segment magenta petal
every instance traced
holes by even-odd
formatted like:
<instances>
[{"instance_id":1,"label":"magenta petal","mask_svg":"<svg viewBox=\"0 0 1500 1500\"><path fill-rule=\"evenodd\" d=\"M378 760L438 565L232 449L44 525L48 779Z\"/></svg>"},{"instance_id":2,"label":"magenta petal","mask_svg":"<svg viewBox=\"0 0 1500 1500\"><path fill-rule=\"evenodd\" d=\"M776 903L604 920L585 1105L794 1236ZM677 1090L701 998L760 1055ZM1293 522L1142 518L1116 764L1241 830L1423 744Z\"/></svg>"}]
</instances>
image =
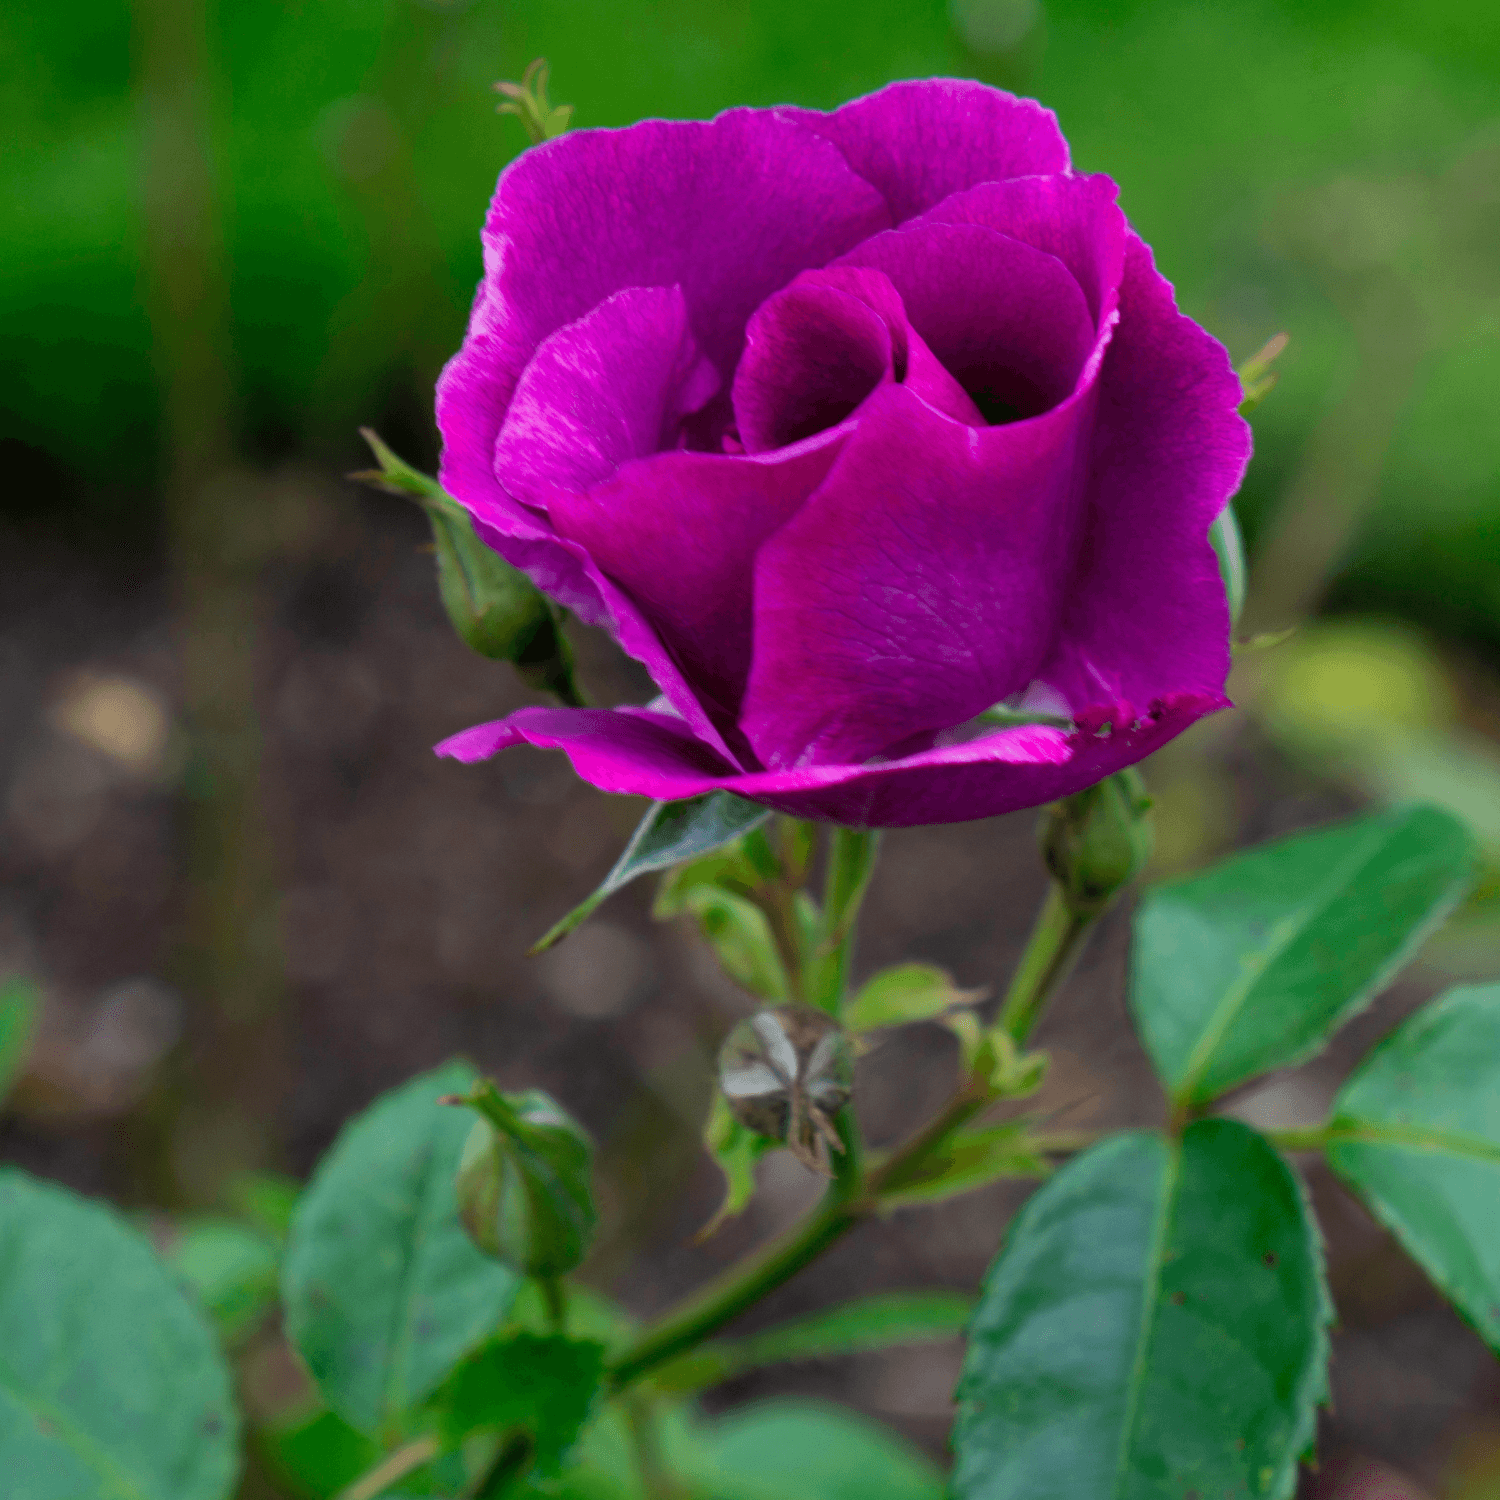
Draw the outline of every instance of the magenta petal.
<instances>
[{"instance_id":1,"label":"magenta petal","mask_svg":"<svg viewBox=\"0 0 1500 1500\"><path fill-rule=\"evenodd\" d=\"M1117 186L1106 175L1030 177L979 186L948 198L923 217L922 223L967 223L993 229L1056 257L1071 271L1084 294L1096 328L1114 313L1122 270L1127 229L1125 217L1116 204Z\"/></svg>"},{"instance_id":2,"label":"magenta petal","mask_svg":"<svg viewBox=\"0 0 1500 1500\"><path fill-rule=\"evenodd\" d=\"M579 320L560 329L544 340L521 376L496 443L495 474L507 493L541 509L554 488L581 490L613 474L621 463L674 447L683 418L705 405L722 384L717 371L699 350L688 325L686 305L680 287L631 287L606 299Z\"/></svg>"},{"instance_id":3,"label":"magenta petal","mask_svg":"<svg viewBox=\"0 0 1500 1500\"><path fill-rule=\"evenodd\" d=\"M900 386L885 386L867 402L829 477L761 550L756 563L754 655L740 723L761 761L770 768L863 760L917 734L955 725L1026 686L1054 646L1078 541L1092 398L1087 391L1040 417L1003 427L972 428L943 417Z\"/></svg>"},{"instance_id":4,"label":"magenta petal","mask_svg":"<svg viewBox=\"0 0 1500 1500\"><path fill-rule=\"evenodd\" d=\"M1154 717L1103 736L1038 727L1015 728L882 764L813 766L787 771L734 774L672 718L638 709L614 710L523 709L504 721L477 726L442 742L436 752L467 762L482 760L518 742L565 750L579 775L604 791L672 800L724 789L795 816L873 827L953 822L997 815L1067 796L1147 756L1204 714L1224 706L1222 697L1181 695L1160 705Z\"/></svg>"},{"instance_id":5,"label":"magenta petal","mask_svg":"<svg viewBox=\"0 0 1500 1500\"><path fill-rule=\"evenodd\" d=\"M892 378L892 338L884 318L865 302L838 287L819 282L805 274L761 305L746 327L746 345L733 384L732 403L740 440L750 454L783 447L837 425L884 379Z\"/></svg>"},{"instance_id":6,"label":"magenta petal","mask_svg":"<svg viewBox=\"0 0 1500 1500\"><path fill-rule=\"evenodd\" d=\"M824 479L841 448L843 433L831 433L794 447L758 457L678 452L623 466L614 478L582 494L559 494L552 499L551 516L560 532L587 550L599 568L621 585L646 616L722 728L740 703L750 660L754 552Z\"/></svg>"},{"instance_id":7,"label":"magenta petal","mask_svg":"<svg viewBox=\"0 0 1500 1500\"><path fill-rule=\"evenodd\" d=\"M1171 692L1221 693L1229 667L1229 622L1224 591L1208 529L1240 483L1250 452L1249 426L1239 415L1240 386L1223 346L1176 309L1171 285L1156 272L1147 246L1132 234L1127 243L1119 322L1097 379L1098 400L1086 527L1056 651L1037 676L1075 707L1119 698L1140 707Z\"/></svg>"},{"instance_id":8,"label":"magenta petal","mask_svg":"<svg viewBox=\"0 0 1500 1500\"><path fill-rule=\"evenodd\" d=\"M1070 154L1053 113L1038 104L973 81L941 79L897 82L827 114L787 108L776 112L835 142L858 174L876 186L886 199L896 224L922 213L951 194L984 182L1068 171Z\"/></svg>"},{"instance_id":9,"label":"magenta petal","mask_svg":"<svg viewBox=\"0 0 1500 1500\"><path fill-rule=\"evenodd\" d=\"M438 390L438 421L444 437L442 483L480 518L506 532L505 516L516 508L493 476L495 441L521 373L543 340L627 286L681 287L694 337L727 382L738 356L745 322L759 304L801 270L824 263L891 222L883 198L850 167L834 145L771 112L737 109L708 122L647 121L623 130L579 130L527 151L502 173L484 229L485 272L463 347L445 369Z\"/></svg>"},{"instance_id":10,"label":"magenta petal","mask_svg":"<svg viewBox=\"0 0 1500 1500\"><path fill-rule=\"evenodd\" d=\"M1064 399L1075 386L1096 340L1095 325L1077 280L1059 259L1010 237L976 225L925 221L872 237L836 264L875 268L887 275L901 296L908 319L938 359L983 410L1009 409L1010 414L1032 415Z\"/></svg>"}]
</instances>

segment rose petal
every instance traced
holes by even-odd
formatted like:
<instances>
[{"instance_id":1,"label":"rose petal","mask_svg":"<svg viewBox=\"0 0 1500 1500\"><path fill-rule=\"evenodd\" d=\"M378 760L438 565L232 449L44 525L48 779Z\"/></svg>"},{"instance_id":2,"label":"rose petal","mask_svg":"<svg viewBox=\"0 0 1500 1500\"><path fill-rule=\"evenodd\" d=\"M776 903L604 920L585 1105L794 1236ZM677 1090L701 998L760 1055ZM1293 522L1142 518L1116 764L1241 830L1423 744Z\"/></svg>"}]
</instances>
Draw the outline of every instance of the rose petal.
<instances>
[{"instance_id":1,"label":"rose petal","mask_svg":"<svg viewBox=\"0 0 1500 1500\"><path fill-rule=\"evenodd\" d=\"M832 765L740 775L716 769L713 756L674 719L637 709L607 711L527 708L498 723L476 726L438 745L437 753L472 763L518 742L564 750L580 776L606 792L672 800L723 789L799 817L823 818L851 826L907 826L978 819L1037 805L1076 792L1148 755L1206 713L1226 705L1223 697L1182 695L1160 704L1155 716L1105 737L1032 726L1000 731L966 743L928 750L896 761L864 766Z\"/></svg>"},{"instance_id":2,"label":"rose petal","mask_svg":"<svg viewBox=\"0 0 1500 1500\"><path fill-rule=\"evenodd\" d=\"M883 198L854 172L834 145L772 112L736 109L708 122L647 121L624 130L579 130L527 151L502 173L484 229L485 272L464 345L445 370L438 387L438 420L445 440L441 480L478 517L506 534L525 529L525 520L511 525L517 506L493 477L494 445L517 381L542 340L629 286L681 286L695 338L728 384L750 312L803 268L821 265L890 222Z\"/></svg>"},{"instance_id":3,"label":"rose petal","mask_svg":"<svg viewBox=\"0 0 1500 1500\"><path fill-rule=\"evenodd\" d=\"M887 200L893 221L898 224L927 210L951 194L983 182L1068 171L1069 153L1054 114L1038 104L976 82L952 78L897 82L828 114L787 108L776 112L835 142L858 174L875 185Z\"/></svg>"},{"instance_id":4,"label":"rose petal","mask_svg":"<svg viewBox=\"0 0 1500 1500\"><path fill-rule=\"evenodd\" d=\"M1092 400L1087 391L1038 418L1002 427L973 428L941 416L900 386L883 386L866 404L829 477L760 551L756 562L754 656L739 721L758 757L771 769L830 762L858 762L920 732L957 724L1028 685L1054 645L1078 543Z\"/></svg>"},{"instance_id":5,"label":"rose petal","mask_svg":"<svg viewBox=\"0 0 1500 1500\"><path fill-rule=\"evenodd\" d=\"M599 568L623 586L648 617L723 732L729 732L749 670L754 552L795 510L828 474L846 435L836 432L760 457L678 452L624 465L613 479L582 494L558 494L551 501L551 516L559 531L588 551Z\"/></svg>"},{"instance_id":6,"label":"rose petal","mask_svg":"<svg viewBox=\"0 0 1500 1500\"><path fill-rule=\"evenodd\" d=\"M1106 175L1046 177L1028 177L984 185L952 195L923 216L922 223L968 223L993 229L1058 258L1072 273L1083 292L1096 329L1114 312L1122 273L1127 224L1116 203L1117 187Z\"/></svg>"},{"instance_id":7,"label":"rose petal","mask_svg":"<svg viewBox=\"0 0 1500 1500\"><path fill-rule=\"evenodd\" d=\"M978 225L924 222L876 235L836 263L876 268L887 275L901 296L908 318L937 358L991 419L1033 415L1061 401L1074 389L1095 342L1096 330L1078 282L1060 260L1019 241Z\"/></svg>"},{"instance_id":8,"label":"rose petal","mask_svg":"<svg viewBox=\"0 0 1500 1500\"><path fill-rule=\"evenodd\" d=\"M1127 243L1119 323L1097 379L1098 402L1082 548L1055 652L1036 675L1075 706L1112 698L1141 705L1170 692L1221 692L1230 665L1228 608L1208 529L1240 483L1250 452L1249 426L1238 414L1240 386L1223 346L1177 310L1171 285L1156 272L1148 248L1132 233Z\"/></svg>"},{"instance_id":9,"label":"rose petal","mask_svg":"<svg viewBox=\"0 0 1500 1500\"><path fill-rule=\"evenodd\" d=\"M841 423L882 380L892 379L892 334L880 314L855 295L805 274L763 303L747 325L745 350L735 375L732 402L739 436L747 452L754 453L789 445Z\"/></svg>"},{"instance_id":10,"label":"rose petal","mask_svg":"<svg viewBox=\"0 0 1500 1500\"><path fill-rule=\"evenodd\" d=\"M948 373L909 322L901 297L885 273L855 265L803 272L788 288L768 299L749 322L746 349L735 378L733 404L740 437L751 453L787 444L843 421L884 380L896 379L955 420L983 425L984 419L953 376Z\"/></svg>"},{"instance_id":11,"label":"rose petal","mask_svg":"<svg viewBox=\"0 0 1500 1500\"><path fill-rule=\"evenodd\" d=\"M504 488L513 496L542 509L554 488L581 490L612 475L622 463L674 447L683 417L701 408L722 384L717 371L699 350L688 325L686 304L680 287L631 287L605 300L578 321L564 326L543 341L519 380L496 445L495 474Z\"/></svg>"}]
</instances>

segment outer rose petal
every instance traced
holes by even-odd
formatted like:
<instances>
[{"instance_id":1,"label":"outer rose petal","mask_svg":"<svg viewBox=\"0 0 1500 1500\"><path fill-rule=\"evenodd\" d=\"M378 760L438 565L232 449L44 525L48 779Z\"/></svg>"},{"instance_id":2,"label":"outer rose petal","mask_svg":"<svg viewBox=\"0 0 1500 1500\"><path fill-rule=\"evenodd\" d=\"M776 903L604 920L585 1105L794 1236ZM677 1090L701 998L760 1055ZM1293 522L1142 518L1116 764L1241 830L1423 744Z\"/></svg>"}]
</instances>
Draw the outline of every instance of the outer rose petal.
<instances>
[{"instance_id":1,"label":"outer rose petal","mask_svg":"<svg viewBox=\"0 0 1500 1500\"><path fill-rule=\"evenodd\" d=\"M897 82L827 114L784 107L776 113L834 141L857 173L875 185L885 196L895 224L922 213L951 194L981 183L1021 176L1067 172L1070 154L1053 113L1036 103L975 82L940 78Z\"/></svg>"},{"instance_id":2,"label":"outer rose petal","mask_svg":"<svg viewBox=\"0 0 1500 1500\"><path fill-rule=\"evenodd\" d=\"M1228 611L1208 528L1239 485L1250 453L1250 429L1238 413L1240 386L1223 346L1176 309L1171 285L1157 273L1148 248L1132 233L1127 243L1119 322L1097 379L1098 405L1089 477L1088 518L1055 652L1036 674L1075 708L1113 698L1141 706L1168 692L1220 693L1230 665Z\"/></svg>"},{"instance_id":3,"label":"outer rose petal","mask_svg":"<svg viewBox=\"0 0 1500 1500\"><path fill-rule=\"evenodd\" d=\"M1082 519L1092 393L1087 390L1041 416L1002 427L970 428L937 413L902 386L884 386L865 404L829 478L762 548L756 563L754 657L739 722L761 762L771 768L861 761L915 735L956 725L1029 684L1055 643Z\"/></svg>"},{"instance_id":4,"label":"outer rose petal","mask_svg":"<svg viewBox=\"0 0 1500 1500\"><path fill-rule=\"evenodd\" d=\"M701 354L691 332L681 288L633 287L611 296L580 319L548 336L522 374L496 443L495 474L508 493L540 509L556 487L580 491L612 475L622 463L673 447L682 418L704 406L722 384L716 370Z\"/></svg>"},{"instance_id":5,"label":"outer rose petal","mask_svg":"<svg viewBox=\"0 0 1500 1500\"><path fill-rule=\"evenodd\" d=\"M1205 697L1182 695L1158 704L1154 717L1107 736L1037 727L1011 729L879 764L814 766L788 771L739 774L719 769L712 753L669 716L638 709L614 710L524 709L505 720L468 729L437 746L437 753L473 763L518 743L565 750L579 775L604 791L672 800L724 789L795 816L826 819L852 826L885 827L974 820L1024 808L1071 794L1145 757L1206 713L1226 705L1218 694Z\"/></svg>"},{"instance_id":6,"label":"outer rose petal","mask_svg":"<svg viewBox=\"0 0 1500 1500\"><path fill-rule=\"evenodd\" d=\"M1116 204L1117 187L1107 175L1029 177L987 184L950 196L922 217L921 223L965 223L987 227L1056 257L1071 271L1082 290L1096 327L1102 326L1116 310L1127 232L1125 217Z\"/></svg>"}]
</instances>

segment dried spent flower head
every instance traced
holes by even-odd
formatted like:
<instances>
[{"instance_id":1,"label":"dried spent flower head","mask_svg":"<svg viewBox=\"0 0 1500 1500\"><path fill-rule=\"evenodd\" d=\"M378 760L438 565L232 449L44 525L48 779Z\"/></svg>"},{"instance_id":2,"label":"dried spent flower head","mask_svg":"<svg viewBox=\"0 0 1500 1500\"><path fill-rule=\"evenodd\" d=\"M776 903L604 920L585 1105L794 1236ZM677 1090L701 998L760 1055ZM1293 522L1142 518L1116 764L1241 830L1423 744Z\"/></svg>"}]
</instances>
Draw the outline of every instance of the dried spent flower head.
<instances>
[{"instance_id":1,"label":"dried spent flower head","mask_svg":"<svg viewBox=\"0 0 1500 1500\"><path fill-rule=\"evenodd\" d=\"M851 1096L854 1052L850 1037L832 1016L809 1007L794 1005L765 1009L737 1025L725 1042L719 1056L719 1084L731 1111L742 1124L759 1134L784 1142L800 1162L825 1176L832 1176L831 1153L845 1150L834 1121Z\"/></svg>"}]
</instances>

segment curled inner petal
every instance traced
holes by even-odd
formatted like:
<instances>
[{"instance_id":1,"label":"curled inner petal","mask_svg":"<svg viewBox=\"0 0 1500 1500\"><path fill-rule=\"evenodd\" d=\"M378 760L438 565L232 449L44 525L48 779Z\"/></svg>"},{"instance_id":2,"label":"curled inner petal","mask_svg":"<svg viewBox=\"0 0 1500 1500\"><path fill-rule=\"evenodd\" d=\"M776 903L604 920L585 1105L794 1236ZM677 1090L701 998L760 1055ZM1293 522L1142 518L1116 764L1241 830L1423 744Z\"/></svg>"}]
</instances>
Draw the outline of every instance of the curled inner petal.
<instances>
[{"instance_id":1,"label":"curled inner petal","mask_svg":"<svg viewBox=\"0 0 1500 1500\"><path fill-rule=\"evenodd\" d=\"M749 453L784 446L834 426L852 414L880 385L892 381L905 385L930 405L959 422L982 426L986 420L958 383L944 368L909 321L901 296L884 273L852 265L802 273L788 288L768 299L749 324L746 350L734 382L733 403L741 441Z\"/></svg>"},{"instance_id":2,"label":"curled inner petal","mask_svg":"<svg viewBox=\"0 0 1500 1500\"><path fill-rule=\"evenodd\" d=\"M893 377L892 333L879 313L851 293L804 276L763 304L748 324L746 348L734 380L732 399L741 442L750 453L786 446L840 423L883 381Z\"/></svg>"}]
</instances>

